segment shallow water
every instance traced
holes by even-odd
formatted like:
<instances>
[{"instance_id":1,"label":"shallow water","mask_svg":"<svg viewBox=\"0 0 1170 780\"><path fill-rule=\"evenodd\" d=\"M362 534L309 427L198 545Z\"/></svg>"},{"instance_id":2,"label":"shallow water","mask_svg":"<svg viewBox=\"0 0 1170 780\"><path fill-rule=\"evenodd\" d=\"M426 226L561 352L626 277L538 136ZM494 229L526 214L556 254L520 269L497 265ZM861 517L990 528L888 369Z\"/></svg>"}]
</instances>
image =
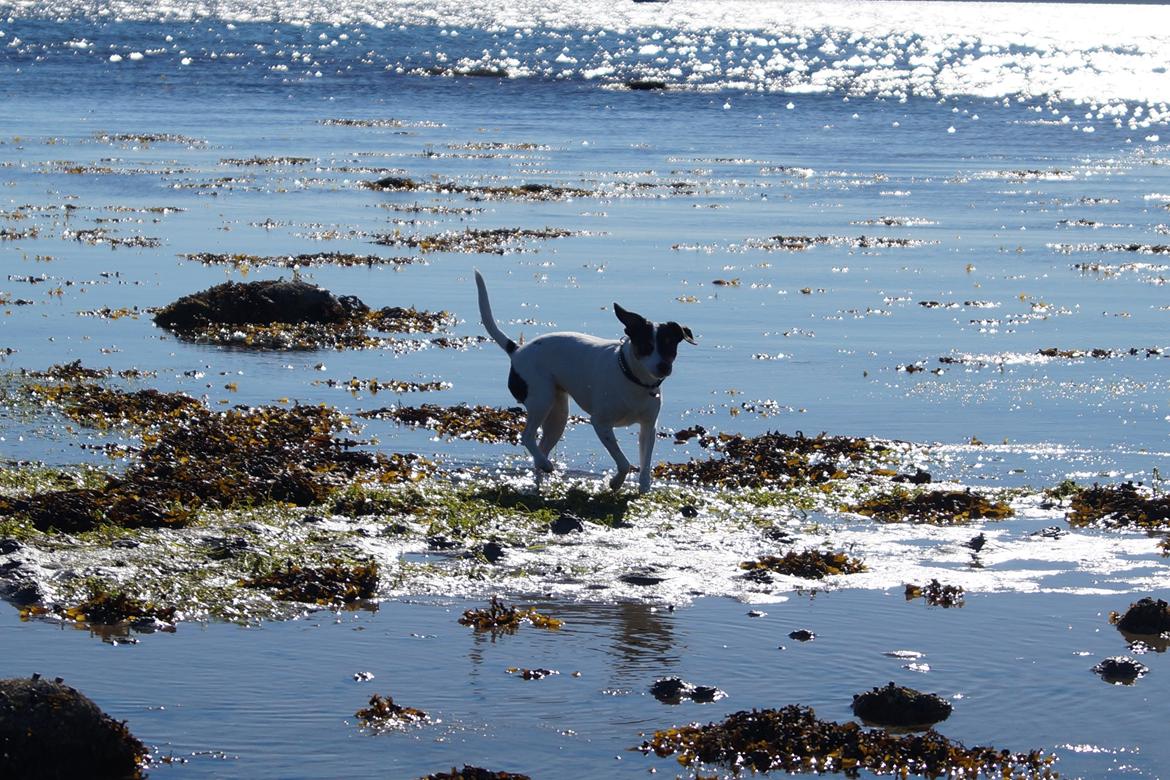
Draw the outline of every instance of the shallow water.
<instances>
[{"instance_id":1,"label":"shallow water","mask_svg":"<svg viewBox=\"0 0 1170 780\"><path fill-rule=\"evenodd\" d=\"M1126 652L1125 640L1106 622L1105 613L1119 605L1115 598L1038 595L974 596L963 609L926 608L895 593L850 590L795 597L754 619L732 601L706 600L676 611L642 604L540 604L540 610L566 620L563 629L548 633L525 625L517 634L491 639L455 622L468 603L433 599L386 603L375 613L319 613L301 620L250 627L183 624L175 634L144 637L134 646L101 644L82 632L39 623L19 624L11 608L0 611L6 673L58 676L87 693L158 752L185 762L153 767L152 777L325 777L369 774L410 778L464 763L551 778L594 776L633 777L682 771L672 758L661 759L632 751L651 731L695 721L714 722L739 709L806 704L822 719L848 721L852 695L889 681L937 693L955 706L938 731L967 745L1054 752L1063 777L1160 777L1170 758L1156 704L1169 693L1162 652L1138 656L1154 670L1134 686L1108 685L1089 670L1101 658ZM437 722L379 735L361 731L352 715L376 692L426 711ZM667 675L721 688L728 697L711 704L663 704L648 693L651 682ZM549 668L560 674L528 682L506 672L508 667ZM929 671L913 671L893 651L916 651ZM798 627L812 630L817 638L804 644L786 636ZM373 680L357 682L354 674L372 672Z\"/></svg>"},{"instance_id":2,"label":"shallow water","mask_svg":"<svg viewBox=\"0 0 1170 780\"><path fill-rule=\"evenodd\" d=\"M884 437L928 445L919 457L935 476L978 487L1160 479L1170 445L1166 278L1170 265L1170 87L1166 8L1056 4L760 3L578 4L571 19L547 4L407 3L156 5L0 4L0 369L16 372L79 359L88 366L158 371L132 385L185 390L214 406L323 401L354 412L397 403L509 405L504 357L492 344L442 349L421 336L397 350L266 352L185 344L154 326L146 310L225 280L290 277L292 269L202 266L184 254L350 252L416 260L404 266L298 268L299 276L371 304L453 311L456 336L480 336L471 269L484 272L501 327L516 339L560 328L618 337L611 302L694 330L665 389L662 427L752 433L774 430ZM211 623L116 648L3 611L3 674L61 674L161 749L192 760L152 770L160 776L328 777L363 770L409 777L467 762L550 777L675 771L675 764L626 752L641 731L755 706L813 705L822 717L846 720L850 695L891 679L961 698L942 732L966 743L1055 750L1069 776L1158 776L1169 760L1149 704L1165 698L1161 654L1144 656L1154 672L1131 688L1106 686L1087 669L1125 646L1103 616L1144 594L1167 595L1170 572L1145 534L1082 531L1050 543L1030 536L1064 513L1036 511L988 531L987 571L971 569L962 541L986 526L955 530L891 528L832 515L813 517L837 544L867 548L874 566L861 589L780 600L754 621L736 601L700 600L675 612L654 611L627 587L590 600L578 589L557 590L566 629L481 641L453 622L466 603L388 603L380 610L245 629ZM108 463L99 445L112 439L18 404L0 404L0 455L55 464ZM381 447L514 474L527 466L517 447L455 440L372 420L364 431ZM506 255L429 252L371 244L376 234L426 235L467 228L566 228L577 235L516 245ZM550 202L360 188L386 174L476 186L567 185L595 194ZM345 720L375 690L436 713L444 723L399 734L364 736ZM888 588L944 572L969 590L964 610L922 609ZM555 453L569 473L594 479L612 465L588 426L576 425ZM728 690L717 705L664 707L644 691L667 672ZM696 587L774 603L788 594L754 594L698 569L645 599L689 602ZM354 378L446 380L451 389L421 394L352 394L324 383ZM722 562L760 543L729 533L687 541L686 554ZM88 245L69 232L96 228L157 246ZM908 647L927 653L930 673L906 671L881 652ZM511 665L560 669L561 675L527 683L503 673ZM773 236L827 238L798 252L767 244ZM701 453L662 439L656 457L677 462ZM651 531L629 557L669 555ZM783 639L799 625L819 632L809 646ZM1109 350L1108 356L1044 357L1046 350ZM626 90L629 80L664 81L669 90Z\"/></svg>"}]
</instances>

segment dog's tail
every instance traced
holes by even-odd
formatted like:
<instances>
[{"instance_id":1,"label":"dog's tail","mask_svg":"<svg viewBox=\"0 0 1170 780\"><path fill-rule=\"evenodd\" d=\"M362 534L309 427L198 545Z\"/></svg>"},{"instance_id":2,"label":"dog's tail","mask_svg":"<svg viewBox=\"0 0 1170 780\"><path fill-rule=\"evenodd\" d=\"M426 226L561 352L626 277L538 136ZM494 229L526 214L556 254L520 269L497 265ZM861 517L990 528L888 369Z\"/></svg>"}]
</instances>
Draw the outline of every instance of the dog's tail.
<instances>
[{"instance_id":1,"label":"dog's tail","mask_svg":"<svg viewBox=\"0 0 1170 780\"><path fill-rule=\"evenodd\" d=\"M505 335L497 326L491 309L485 284L479 271L475 269L474 273L478 292L478 300L481 319L486 330L501 348L509 355L516 351L517 347L516 343Z\"/></svg>"}]
</instances>

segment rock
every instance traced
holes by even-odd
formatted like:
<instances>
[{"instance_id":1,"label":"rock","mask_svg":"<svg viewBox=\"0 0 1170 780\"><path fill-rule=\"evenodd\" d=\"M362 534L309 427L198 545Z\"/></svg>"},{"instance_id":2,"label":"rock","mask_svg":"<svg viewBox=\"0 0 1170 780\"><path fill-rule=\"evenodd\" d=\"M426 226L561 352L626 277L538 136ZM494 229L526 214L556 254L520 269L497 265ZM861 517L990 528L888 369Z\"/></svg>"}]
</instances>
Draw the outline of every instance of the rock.
<instances>
[{"instance_id":1,"label":"rock","mask_svg":"<svg viewBox=\"0 0 1170 780\"><path fill-rule=\"evenodd\" d=\"M713 686L707 686L695 685L691 694L692 700L697 703L710 703L725 697L726 693Z\"/></svg>"},{"instance_id":2,"label":"rock","mask_svg":"<svg viewBox=\"0 0 1170 780\"><path fill-rule=\"evenodd\" d=\"M655 698L664 703L679 704L684 697L688 698L693 690L693 686L680 678L676 677L658 679L650 686L650 692Z\"/></svg>"},{"instance_id":3,"label":"rock","mask_svg":"<svg viewBox=\"0 0 1170 780\"><path fill-rule=\"evenodd\" d=\"M124 723L108 716L91 700L71 687L58 682L51 682L36 678L0 680L0 777L25 780L90 777L116 779L142 777L141 769L148 755L146 747L130 733Z\"/></svg>"},{"instance_id":4,"label":"rock","mask_svg":"<svg viewBox=\"0 0 1170 780\"><path fill-rule=\"evenodd\" d=\"M0 539L0 555L8 555L21 549L23 545L15 539L9 538Z\"/></svg>"},{"instance_id":5,"label":"rock","mask_svg":"<svg viewBox=\"0 0 1170 780\"><path fill-rule=\"evenodd\" d=\"M579 518L571 514L565 513L560 515L550 523L550 532L554 534L561 535L576 532L580 532L584 530L584 522Z\"/></svg>"},{"instance_id":6,"label":"rock","mask_svg":"<svg viewBox=\"0 0 1170 780\"><path fill-rule=\"evenodd\" d=\"M1135 634L1159 634L1165 631L1170 631L1170 606L1164 600L1145 597L1132 604L1122 617L1117 622L1117 627L1122 631Z\"/></svg>"},{"instance_id":7,"label":"rock","mask_svg":"<svg viewBox=\"0 0 1170 780\"><path fill-rule=\"evenodd\" d=\"M914 474L901 474L895 475L892 479L893 482L906 483L919 485L924 484L930 484L932 481L932 475L928 472L918 467Z\"/></svg>"},{"instance_id":8,"label":"rock","mask_svg":"<svg viewBox=\"0 0 1170 780\"><path fill-rule=\"evenodd\" d=\"M680 507L680 514L685 518L691 519L698 516L698 509L689 503Z\"/></svg>"},{"instance_id":9,"label":"rock","mask_svg":"<svg viewBox=\"0 0 1170 780\"><path fill-rule=\"evenodd\" d=\"M789 633L789 638L797 641L806 642L815 639L815 633L806 629L798 629Z\"/></svg>"},{"instance_id":10,"label":"rock","mask_svg":"<svg viewBox=\"0 0 1170 780\"><path fill-rule=\"evenodd\" d=\"M489 541L481 546L480 552L485 559L490 563L495 564L504 557L505 552L502 546L498 543L494 541Z\"/></svg>"},{"instance_id":11,"label":"rock","mask_svg":"<svg viewBox=\"0 0 1170 780\"><path fill-rule=\"evenodd\" d=\"M646 587L656 585L664 581L667 578L655 576L650 574L628 573L618 577L621 581L631 585Z\"/></svg>"},{"instance_id":12,"label":"rock","mask_svg":"<svg viewBox=\"0 0 1170 780\"><path fill-rule=\"evenodd\" d=\"M229 282L181 298L161 309L154 318L156 324L169 330L182 332L216 324L234 325L284 323L340 323L349 321L369 311L368 307L354 296L337 297L327 290L298 280L288 281L282 279L243 283Z\"/></svg>"},{"instance_id":13,"label":"rock","mask_svg":"<svg viewBox=\"0 0 1170 780\"><path fill-rule=\"evenodd\" d=\"M1148 673L1149 669L1143 664L1127 656L1117 656L1104 659L1093 667L1093 671L1100 675L1104 681L1117 685L1118 684L1130 685Z\"/></svg>"},{"instance_id":14,"label":"rock","mask_svg":"<svg viewBox=\"0 0 1170 780\"><path fill-rule=\"evenodd\" d=\"M908 687L897 686L891 681L887 686L854 696L852 707L854 714L867 722L888 726L927 726L946 719L952 711L951 704L935 694L923 693Z\"/></svg>"}]
</instances>

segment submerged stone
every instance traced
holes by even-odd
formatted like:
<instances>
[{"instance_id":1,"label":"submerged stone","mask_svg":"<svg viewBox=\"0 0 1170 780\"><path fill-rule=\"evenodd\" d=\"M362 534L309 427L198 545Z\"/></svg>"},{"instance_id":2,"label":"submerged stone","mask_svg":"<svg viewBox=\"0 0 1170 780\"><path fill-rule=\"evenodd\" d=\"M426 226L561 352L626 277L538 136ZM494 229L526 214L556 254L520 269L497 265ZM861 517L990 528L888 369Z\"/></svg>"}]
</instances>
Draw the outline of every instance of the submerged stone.
<instances>
[{"instance_id":1,"label":"submerged stone","mask_svg":"<svg viewBox=\"0 0 1170 780\"><path fill-rule=\"evenodd\" d=\"M434 773L419 779L421 780L531 780L530 776L522 774L502 771L494 771L470 765L464 765L463 769L452 768L447 772Z\"/></svg>"},{"instance_id":2,"label":"submerged stone","mask_svg":"<svg viewBox=\"0 0 1170 780\"><path fill-rule=\"evenodd\" d=\"M1093 671L1101 676L1103 680L1112 684L1131 685L1138 679L1146 675L1149 671L1148 667L1134 659L1127 656L1116 656L1105 659L1093 667Z\"/></svg>"},{"instance_id":3,"label":"submerged stone","mask_svg":"<svg viewBox=\"0 0 1170 780\"><path fill-rule=\"evenodd\" d=\"M146 747L130 733L124 722L114 720L83 694L59 681L51 682L36 678L0 680L0 777L27 780L57 780L63 778L108 778L112 780L132 780L143 776L142 770L149 756Z\"/></svg>"},{"instance_id":4,"label":"submerged stone","mask_svg":"<svg viewBox=\"0 0 1170 780\"><path fill-rule=\"evenodd\" d=\"M887 686L881 688L875 687L870 691L854 696L852 706L853 713L867 722L883 725L909 727L930 725L946 719L951 714L952 708L951 704L935 694L920 692L909 687L897 686L891 681Z\"/></svg>"}]
</instances>

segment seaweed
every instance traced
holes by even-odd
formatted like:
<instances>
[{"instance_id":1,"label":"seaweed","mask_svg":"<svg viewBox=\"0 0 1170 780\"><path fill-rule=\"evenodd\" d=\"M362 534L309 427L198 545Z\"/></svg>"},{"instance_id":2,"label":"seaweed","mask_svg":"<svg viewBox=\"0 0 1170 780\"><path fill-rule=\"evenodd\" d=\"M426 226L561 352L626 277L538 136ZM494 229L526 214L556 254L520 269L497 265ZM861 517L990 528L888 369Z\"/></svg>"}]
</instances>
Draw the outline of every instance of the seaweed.
<instances>
[{"instance_id":1,"label":"seaweed","mask_svg":"<svg viewBox=\"0 0 1170 780\"><path fill-rule=\"evenodd\" d=\"M553 630L561 628L563 621L540 613L531 607L520 608L509 606L493 595L488 609L466 609L458 622L463 625L472 626L476 632L490 632L494 635L503 633L514 634L523 622L527 622L536 627Z\"/></svg>"},{"instance_id":2,"label":"seaweed","mask_svg":"<svg viewBox=\"0 0 1170 780\"><path fill-rule=\"evenodd\" d=\"M462 769L452 767L449 772L432 773L418 780L531 780L530 776L522 774L503 771L494 771L465 764Z\"/></svg>"},{"instance_id":3,"label":"seaweed","mask_svg":"<svg viewBox=\"0 0 1170 780\"><path fill-rule=\"evenodd\" d=\"M847 506L845 510L870 517L881 522L904 522L924 523L943 526L964 524L972 520L981 519L1001 520L1014 515L1013 510L1005 503L991 500L969 490L959 491L938 490L913 493L901 489L868 499L856 505Z\"/></svg>"},{"instance_id":4,"label":"seaweed","mask_svg":"<svg viewBox=\"0 0 1170 780\"><path fill-rule=\"evenodd\" d=\"M486 502L507 509L517 509L528 512L550 511L556 515L553 525L560 525L567 530L582 530L584 519L611 526L622 525L633 497L609 491L592 493L579 487L571 487L562 495L540 494L521 491L507 483L497 486L481 489L472 495L473 499Z\"/></svg>"},{"instance_id":5,"label":"seaweed","mask_svg":"<svg viewBox=\"0 0 1170 780\"><path fill-rule=\"evenodd\" d=\"M925 693L889 682L886 687L876 687L871 690L853 697L852 709L855 715L868 723L891 726L910 727L933 724L946 719L952 712L952 705L935 694Z\"/></svg>"},{"instance_id":6,"label":"seaweed","mask_svg":"<svg viewBox=\"0 0 1170 780\"><path fill-rule=\"evenodd\" d=\"M871 461L887 450L887 446L864 439L822 434L808 438L798 431L794 436L773 431L751 438L736 434L698 435L698 444L721 453L722 457L684 463L660 463L655 468L655 477L717 486L754 488L816 484L846 477L854 464Z\"/></svg>"},{"instance_id":7,"label":"seaweed","mask_svg":"<svg viewBox=\"0 0 1170 780\"><path fill-rule=\"evenodd\" d=\"M273 589L275 599L321 605L345 604L374 597L378 583L378 564L370 560L352 565L338 560L326 566L312 567L302 566L289 561L282 567L263 575L245 580L240 583L243 587Z\"/></svg>"},{"instance_id":8,"label":"seaweed","mask_svg":"<svg viewBox=\"0 0 1170 780\"><path fill-rule=\"evenodd\" d=\"M448 181L421 181L402 176L387 176L372 182L366 182L361 185L368 189L382 191L424 191L445 194L465 194L473 201L511 198L546 201L595 196L596 192L574 187L535 183L527 183L511 186L466 185Z\"/></svg>"},{"instance_id":9,"label":"seaweed","mask_svg":"<svg viewBox=\"0 0 1170 780\"><path fill-rule=\"evenodd\" d=\"M126 425L159 426L182 418L204 408L201 402L183 393L147 389L131 392L109 388L93 383L75 381L71 383L54 385L32 384L23 389L38 401L58 407L64 415L84 425L101 429L107 429ZM84 368L78 364L69 364L46 372L53 378L72 379L95 376L96 370Z\"/></svg>"},{"instance_id":10,"label":"seaweed","mask_svg":"<svg viewBox=\"0 0 1170 780\"><path fill-rule=\"evenodd\" d=\"M40 530L83 531L107 522L122 527L177 527L187 524L200 507L225 508L273 502L284 502L304 506L323 502L337 487L363 472L385 483L415 479L426 462L412 454L387 456L349 450L357 443L334 436L349 423L339 412L326 406L261 407L212 412L199 405L186 405L181 413L167 419L167 425L143 435L145 445L122 476L110 476L98 487L60 490L19 497L0 497L0 515L23 515ZM145 417L138 422L146 424L159 418Z\"/></svg>"},{"instance_id":11,"label":"seaweed","mask_svg":"<svg viewBox=\"0 0 1170 780\"><path fill-rule=\"evenodd\" d=\"M964 606L965 600L964 590L961 586L949 585L944 585L936 579L932 579L928 584L920 586L913 584L907 584L905 588L905 597L907 601L922 597L928 606L938 606L946 608Z\"/></svg>"},{"instance_id":12,"label":"seaweed","mask_svg":"<svg viewBox=\"0 0 1170 780\"><path fill-rule=\"evenodd\" d=\"M64 616L77 622L100 625L114 625L127 622L154 621L174 623L176 607L163 607L143 602L124 593L94 590L88 598L64 611Z\"/></svg>"},{"instance_id":13,"label":"seaweed","mask_svg":"<svg viewBox=\"0 0 1170 780\"><path fill-rule=\"evenodd\" d=\"M533 669L516 667L510 667L505 671L509 674L517 675L524 680L538 680L548 676L559 675L560 671L542 668L537 668Z\"/></svg>"},{"instance_id":14,"label":"seaweed","mask_svg":"<svg viewBox=\"0 0 1170 780\"><path fill-rule=\"evenodd\" d=\"M390 728L396 728L413 723L424 722L428 720L427 713L419 709L400 705L394 702L390 694L384 697L375 693L370 699L367 707L355 711L355 717L361 721L364 726L378 730Z\"/></svg>"},{"instance_id":15,"label":"seaweed","mask_svg":"<svg viewBox=\"0 0 1170 780\"><path fill-rule=\"evenodd\" d=\"M453 322L453 316L446 312L425 312L413 308L389 307L373 310L355 296L334 296L330 291L296 280L286 282L282 279L244 283L228 282L181 298L158 310L154 322L187 341L268 349L367 348L381 346L382 341L369 335L370 330L385 332L438 332Z\"/></svg>"},{"instance_id":16,"label":"seaweed","mask_svg":"<svg viewBox=\"0 0 1170 780\"><path fill-rule=\"evenodd\" d=\"M540 229L506 228L488 229L468 228L462 231L446 231L442 233L429 235L403 235L399 233L385 234L376 237L373 243L389 246L403 246L418 249L421 253L440 252L491 254L504 255L512 252L523 251L521 245L527 239L553 239L574 235L572 231L548 227Z\"/></svg>"},{"instance_id":17,"label":"seaweed","mask_svg":"<svg viewBox=\"0 0 1170 780\"><path fill-rule=\"evenodd\" d=\"M352 253L332 252L319 252L290 255L263 256L240 253L221 253L202 252L182 254L183 258L207 265L229 265L239 268L264 267L276 267L293 269L316 266L357 267L371 267L384 265L401 266L424 262L418 258L406 256L384 257L376 255L361 255Z\"/></svg>"},{"instance_id":18,"label":"seaweed","mask_svg":"<svg viewBox=\"0 0 1170 780\"><path fill-rule=\"evenodd\" d=\"M799 552L790 551L782 556L768 555L753 561L740 562L740 568L752 573L758 571L765 571L800 577L806 579L822 579L828 576L859 573L867 570L861 559L849 557L846 553L838 551L831 552L814 549L807 549Z\"/></svg>"},{"instance_id":19,"label":"seaweed","mask_svg":"<svg viewBox=\"0 0 1170 780\"><path fill-rule=\"evenodd\" d=\"M350 380L342 381L327 379L313 384L323 383L327 387L345 389L355 394L364 390L375 396L379 391L387 391L396 393L440 391L451 388L451 383L443 381L417 382L408 380L379 380L375 378L363 380L353 376Z\"/></svg>"},{"instance_id":20,"label":"seaweed","mask_svg":"<svg viewBox=\"0 0 1170 780\"><path fill-rule=\"evenodd\" d=\"M502 442L519 443L524 427L524 411L520 406L503 409L495 407L462 405L447 407L431 404L424 404L419 406L397 406L359 412L358 416L365 418L382 419L391 419L406 425L431 428L441 435L453 438L469 439L484 442Z\"/></svg>"},{"instance_id":21,"label":"seaweed","mask_svg":"<svg viewBox=\"0 0 1170 780\"><path fill-rule=\"evenodd\" d=\"M860 777L862 771L905 776L912 774L926 777L990 775L1008 777L1054 778L1053 757L1040 751L1013 753L988 747L969 748L930 729L923 733L897 737L882 730L867 730L852 722L842 724L818 719L812 708L790 704L782 708L734 712L720 724L682 726L658 731L641 745L641 751L662 756L677 754L679 763L687 767L697 763L726 765L734 771L840 772L849 777Z\"/></svg>"},{"instance_id":22,"label":"seaweed","mask_svg":"<svg viewBox=\"0 0 1170 780\"><path fill-rule=\"evenodd\" d=\"M1150 530L1164 530L1170 527L1170 496L1148 495L1142 492L1131 481L1117 485L1097 485L1079 490L1072 496L1067 521L1074 526L1084 526L1098 523L1109 528L1138 528Z\"/></svg>"}]
</instances>

